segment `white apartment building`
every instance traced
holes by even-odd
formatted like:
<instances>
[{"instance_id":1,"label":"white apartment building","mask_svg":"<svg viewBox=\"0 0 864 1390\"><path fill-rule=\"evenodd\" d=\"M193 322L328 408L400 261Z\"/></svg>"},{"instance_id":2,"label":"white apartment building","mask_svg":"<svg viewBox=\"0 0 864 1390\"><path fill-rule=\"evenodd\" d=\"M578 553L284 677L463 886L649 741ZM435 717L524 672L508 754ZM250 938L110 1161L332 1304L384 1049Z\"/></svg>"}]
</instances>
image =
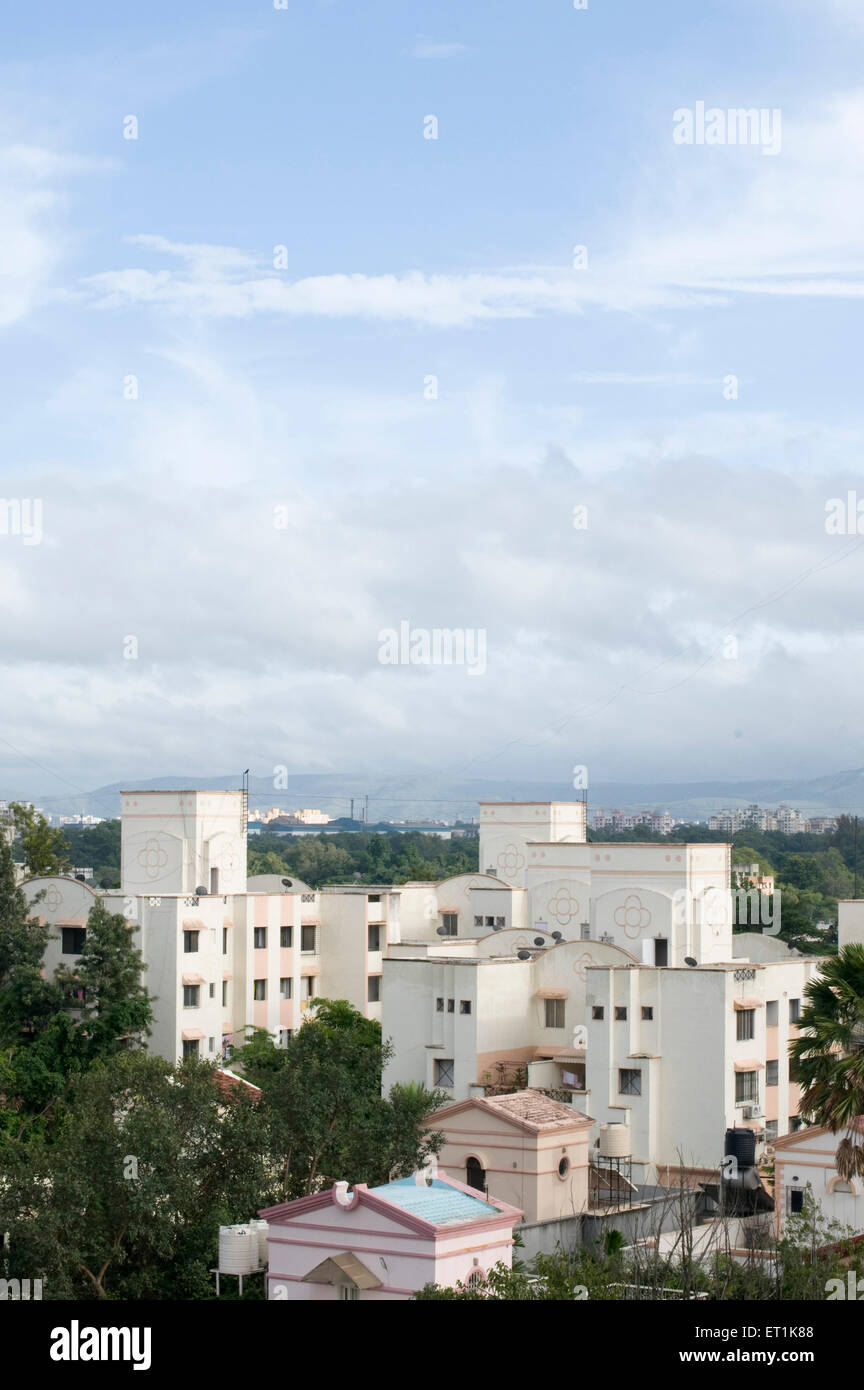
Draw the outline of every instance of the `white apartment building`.
<instances>
[{"instance_id":1,"label":"white apartment building","mask_svg":"<svg viewBox=\"0 0 864 1390\"><path fill-rule=\"evenodd\" d=\"M66 877L30 879L23 886L36 915L53 927L46 953L46 971L50 976L61 962L71 963L82 948L90 908L100 895L110 910L126 915L146 966L145 984L155 999L151 1050L172 1060L189 1054L211 1057L226 1055L248 1026L264 1027L283 1044L300 1023L314 996L345 998L369 1017L380 1018L381 958L390 941L398 940L398 890L349 888L316 892L300 881L272 876L247 883L245 805L241 791L132 791L121 793L121 890L98 894L85 883Z\"/></svg>"}]
</instances>

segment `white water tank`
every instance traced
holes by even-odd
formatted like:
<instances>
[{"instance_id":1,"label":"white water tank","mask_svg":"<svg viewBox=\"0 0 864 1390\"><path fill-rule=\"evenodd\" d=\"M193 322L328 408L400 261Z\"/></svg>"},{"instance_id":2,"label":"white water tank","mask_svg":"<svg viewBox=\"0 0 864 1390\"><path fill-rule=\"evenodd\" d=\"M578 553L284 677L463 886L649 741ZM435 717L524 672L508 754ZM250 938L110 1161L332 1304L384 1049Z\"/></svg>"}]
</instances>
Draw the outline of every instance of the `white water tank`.
<instances>
[{"instance_id":1,"label":"white water tank","mask_svg":"<svg viewBox=\"0 0 864 1390\"><path fill-rule=\"evenodd\" d=\"M599 1152L601 1156L615 1158L628 1156L631 1152L630 1130L629 1125L622 1123L609 1123L599 1125Z\"/></svg>"},{"instance_id":2,"label":"white water tank","mask_svg":"<svg viewBox=\"0 0 864 1390\"><path fill-rule=\"evenodd\" d=\"M218 1264L219 1272L224 1274L245 1275L250 1274L259 1267L257 1232L253 1232L250 1225L221 1226L219 1230L219 1255Z\"/></svg>"},{"instance_id":3,"label":"white water tank","mask_svg":"<svg viewBox=\"0 0 864 1390\"><path fill-rule=\"evenodd\" d=\"M268 1239L268 1221L257 1218L249 1223L251 1228L257 1239L258 1263L260 1267L266 1267L269 1262Z\"/></svg>"}]
</instances>

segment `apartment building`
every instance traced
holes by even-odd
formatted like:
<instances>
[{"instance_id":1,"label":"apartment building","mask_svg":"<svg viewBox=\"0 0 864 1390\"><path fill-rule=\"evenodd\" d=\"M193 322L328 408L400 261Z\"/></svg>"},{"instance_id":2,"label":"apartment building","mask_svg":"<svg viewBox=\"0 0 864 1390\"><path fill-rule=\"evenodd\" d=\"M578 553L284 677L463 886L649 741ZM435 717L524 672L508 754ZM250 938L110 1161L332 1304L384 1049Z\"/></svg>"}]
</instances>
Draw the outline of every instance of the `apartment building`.
<instances>
[{"instance_id":1,"label":"apartment building","mask_svg":"<svg viewBox=\"0 0 864 1390\"><path fill-rule=\"evenodd\" d=\"M76 958L85 939L89 910L99 897L128 920L146 966L145 983L155 999L151 1050L172 1060L186 1055L227 1056L249 1027L264 1027L278 1040L286 1044L315 996L345 998L369 1017L380 1018L381 960L391 938L398 939L398 890L344 888L316 892L300 881L273 875L247 881L245 805L241 791L129 791L121 794L121 891L96 893L88 884L65 877L30 879L23 886L36 915L53 927L45 957L47 974Z\"/></svg>"},{"instance_id":2,"label":"apartment building","mask_svg":"<svg viewBox=\"0 0 864 1390\"><path fill-rule=\"evenodd\" d=\"M757 960L742 957L720 964L675 968L597 966L587 969L585 1094L573 1101L601 1122L617 1122L628 1126L632 1163L639 1175L678 1168L712 1171L720 1164L723 1132L729 1127L749 1127L766 1143L797 1129L800 1089L790 1073L788 1045L796 1035L804 988L819 970L820 960L786 955L787 959Z\"/></svg>"}]
</instances>

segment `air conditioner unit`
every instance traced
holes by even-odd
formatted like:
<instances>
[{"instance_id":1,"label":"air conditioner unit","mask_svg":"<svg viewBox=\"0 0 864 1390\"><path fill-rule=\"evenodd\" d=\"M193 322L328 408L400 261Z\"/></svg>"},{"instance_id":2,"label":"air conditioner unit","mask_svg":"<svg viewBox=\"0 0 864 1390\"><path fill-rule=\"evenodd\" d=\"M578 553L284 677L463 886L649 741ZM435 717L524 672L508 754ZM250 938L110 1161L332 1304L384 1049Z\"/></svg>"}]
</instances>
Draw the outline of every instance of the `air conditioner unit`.
<instances>
[{"instance_id":1,"label":"air conditioner unit","mask_svg":"<svg viewBox=\"0 0 864 1390\"><path fill-rule=\"evenodd\" d=\"M761 1106L757 1105L750 1106L750 1117L754 1119L761 1118L762 1114Z\"/></svg>"},{"instance_id":2,"label":"air conditioner unit","mask_svg":"<svg viewBox=\"0 0 864 1390\"><path fill-rule=\"evenodd\" d=\"M751 1119L753 1114L753 1107L748 1105L742 1108L742 1118L746 1120Z\"/></svg>"}]
</instances>

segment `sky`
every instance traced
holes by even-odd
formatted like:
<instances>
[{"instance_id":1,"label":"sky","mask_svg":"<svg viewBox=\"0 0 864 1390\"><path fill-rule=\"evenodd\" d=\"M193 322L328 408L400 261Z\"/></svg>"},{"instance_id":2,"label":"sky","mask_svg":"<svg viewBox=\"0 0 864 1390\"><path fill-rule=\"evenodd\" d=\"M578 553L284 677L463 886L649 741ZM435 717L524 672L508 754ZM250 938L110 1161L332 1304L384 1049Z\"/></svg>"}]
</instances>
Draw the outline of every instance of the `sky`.
<instances>
[{"instance_id":1,"label":"sky","mask_svg":"<svg viewBox=\"0 0 864 1390\"><path fill-rule=\"evenodd\" d=\"M829 517L833 499L864 498L860 329L864 288L864 11L859 0L663 0L413 3L403 0L271 0L135 6L46 3L0 12L0 641L0 795L55 797L115 781L240 770L570 779L577 765L589 782L812 776L864 765L860 715L862 533ZM728 110L764 112L748 141L731 144ZM458 634L454 662L430 660L435 629ZM679 139L702 102L716 139ZM412 636L391 664L381 656L404 625Z\"/></svg>"}]
</instances>

